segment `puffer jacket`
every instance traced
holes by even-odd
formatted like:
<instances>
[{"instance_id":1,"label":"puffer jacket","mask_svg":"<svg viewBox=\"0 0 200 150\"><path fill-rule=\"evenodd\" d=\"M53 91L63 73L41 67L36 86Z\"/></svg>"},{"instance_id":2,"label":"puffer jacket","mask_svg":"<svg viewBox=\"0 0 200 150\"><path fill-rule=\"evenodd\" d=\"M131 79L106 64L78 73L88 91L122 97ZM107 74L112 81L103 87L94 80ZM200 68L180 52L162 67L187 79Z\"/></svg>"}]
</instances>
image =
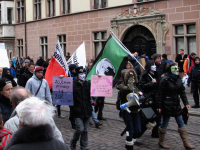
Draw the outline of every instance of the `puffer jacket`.
<instances>
[{"instance_id":1,"label":"puffer jacket","mask_svg":"<svg viewBox=\"0 0 200 150\"><path fill-rule=\"evenodd\" d=\"M159 89L158 94L156 98L157 108L163 110L160 112L164 115L171 116L175 117L181 115L182 111L180 103L180 99L181 98L183 103L186 107L187 104L189 104L185 93L185 87L183 86L181 78L180 79L179 75L177 79L173 79L168 72L162 78L159 85ZM180 98L178 97L180 96Z\"/></svg>"},{"instance_id":2,"label":"puffer jacket","mask_svg":"<svg viewBox=\"0 0 200 150\"><path fill-rule=\"evenodd\" d=\"M3 118L3 122L5 123L10 117L13 111L12 105L11 105L10 101L11 100L2 95L0 95L0 113L2 114Z\"/></svg>"},{"instance_id":3,"label":"puffer jacket","mask_svg":"<svg viewBox=\"0 0 200 150\"><path fill-rule=\"evenodd\" d=\"M4 125L4 127L10 130L13 135L19 128L19 119L15 110L14 110L10 118ZM53 117L51 120L50 119L48 123L50 126L51 124L52 130L53 128L54 138L59 140L63 142L64 142L63 138L61 133L55 124L54 119L53 121Z\"/></svg>"},{"instance_id":4,"label":"puffer jacket","mask_svg":"<svg viewBox=\"0 0 200 150\"><path fill-rule=\"evenodd\" d=\"M36 77L34 73L33 75L27 82L25 88L29 90L33 96L34 95L35 95L41 83L42 80L42 84L40 89L37 95L37 97L41 99L42 100L46 100L51 104L52 104L52 100L50 91L49 87L48 82L44 79L41 80Z\"/></svg>"},{"instance_id":5,"label":"puffer jacket","mask_svg":"<svg viewBox=\"0 0 200 150\"><path fill-rule=\"evenodd\" d=\"M92 106L90 100L91 100L90 93L90 82L88 81L84 81L83 84L80 83L78 79L77 79L73 81L73 92L74 106L71 106L71 110L73 112L71 113L74 118L87 118L91 116L92 114Z\"/></svg>"},{"instance_id":6,"label":"puffer jacket","mask_svg":"<svg viewBox=\"0 0 200 150\"><path fill-rule=\"evenodd\" d=\"M129 93L133 93L133 87L134 89L134 93L137 93L138 91L138 87L137 89L136 84L138 81L136 73L133 69L123 69L121 72L121 78L118 82L116 86L117 89L120 90L120 96L121 104L128 102L126 98L126 97ZM133 113L137 113L139 108L141 107L137 106L131 106L133 107L129 107L129 108L132 114ZM133 74L133 76L130 76L131 71Z\"/></svg>"},{"instance_id":7,"label":"puffer jacket","mask_svg":"<svg viewBox=\"0 0 200 150\"><path fill-rule=\"evenodd\" d=\"M27 82L33 75L34 74L27 69L29 68L26 68L25 72L20 76L20 80L19 85L25 87Z\"/></svg>"}]
</instances>

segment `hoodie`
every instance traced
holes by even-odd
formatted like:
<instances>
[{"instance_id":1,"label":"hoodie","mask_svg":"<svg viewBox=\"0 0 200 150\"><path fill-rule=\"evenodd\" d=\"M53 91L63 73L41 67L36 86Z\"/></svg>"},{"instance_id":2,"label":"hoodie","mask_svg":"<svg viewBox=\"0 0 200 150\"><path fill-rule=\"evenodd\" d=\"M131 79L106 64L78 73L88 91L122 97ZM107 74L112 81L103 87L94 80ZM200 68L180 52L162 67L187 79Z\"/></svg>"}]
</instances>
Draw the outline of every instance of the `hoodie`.
<instances>
[{"instance_id":1,"label":"hoodie","mask_svg":"<svg viewBox=\"0 0 200 150\"><path fill-rule=\"evenodd\" d=\"M42 80L42 84L40 89L37 95L37 97L41 99L42 100L46 100L51 104L52 104L52 100L50 91L49 87L48 82L44 79L41 80L36 77L34 73L33 75L27 82L25 88L29 90L30 90L31 94L34 95L35 95L41 83Z\"/></svg>"}]
</instances>

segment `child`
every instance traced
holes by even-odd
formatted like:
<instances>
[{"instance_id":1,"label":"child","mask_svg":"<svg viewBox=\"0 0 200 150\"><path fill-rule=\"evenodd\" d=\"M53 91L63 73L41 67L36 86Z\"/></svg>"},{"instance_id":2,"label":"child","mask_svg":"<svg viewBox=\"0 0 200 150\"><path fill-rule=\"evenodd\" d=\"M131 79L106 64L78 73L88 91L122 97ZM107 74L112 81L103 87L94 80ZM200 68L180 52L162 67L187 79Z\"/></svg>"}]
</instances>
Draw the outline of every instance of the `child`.
<instances>
[{"instance_id":1,"label":"child","mask_svg":"<svg viewBox=\"0 0 200 150\"><path fill-rule=\"evenodd\" d=\"M1 113L0 115L0 123L1 121L0 130L0 139L1 141L0 146L0 150L3 150L6 144L8 144L8 142L9 142L12 135L12 134L9 129L3 127L4 124Z\"/></svg>"}]
</instances>

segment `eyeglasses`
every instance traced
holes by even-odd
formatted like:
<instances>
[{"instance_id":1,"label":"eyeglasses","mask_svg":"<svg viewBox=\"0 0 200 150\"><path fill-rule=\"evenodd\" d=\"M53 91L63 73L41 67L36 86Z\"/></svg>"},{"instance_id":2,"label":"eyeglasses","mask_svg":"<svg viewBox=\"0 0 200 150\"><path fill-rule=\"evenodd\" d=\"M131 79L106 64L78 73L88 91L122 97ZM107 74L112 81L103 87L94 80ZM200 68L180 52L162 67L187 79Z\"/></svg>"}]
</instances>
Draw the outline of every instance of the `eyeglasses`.
<instances>
[{"instance_id":1,"label":"eyeglasses","mask_svg":"<svg viewBox=\"0 0 200 150\"><path fill-rule=\"evenodd\" d=\"M178 70L181 68L179 67L171 67L171 69Z\"/></svg>"}]
</instances>

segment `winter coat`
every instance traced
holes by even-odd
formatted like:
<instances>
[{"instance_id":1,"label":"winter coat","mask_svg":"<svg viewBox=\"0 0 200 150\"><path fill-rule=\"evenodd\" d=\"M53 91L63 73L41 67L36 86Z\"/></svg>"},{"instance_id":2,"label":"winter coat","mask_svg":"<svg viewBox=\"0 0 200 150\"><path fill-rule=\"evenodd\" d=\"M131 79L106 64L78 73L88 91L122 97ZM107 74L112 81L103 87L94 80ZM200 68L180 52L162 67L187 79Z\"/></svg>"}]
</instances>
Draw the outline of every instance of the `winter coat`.
<instances>
[{"instance_id":1,"label":"winter coat","mask_svg":"<svg viewBox=\"0 0 200 150\"><path fill-rule=\"evenodd\" d=\"M74 118L87 118L91 116L92 114L92 106L90 100L91 100L90 93L90 82L88 81L83 82L83 84L81 84L79 80L77 80L77 79L73 81L73 92L74 106L71 107L71 109L72 113L71 113Z\"/></svg>"},{"instance_id":2,"label":"winter coat","mask_svg":"<svg viewBox=\"0 0 200 150\"><path fill-rule=\"evenodd\" d=\"M51 104L52 104L52 100L50 91L49 87L48 82L44 79L41 80L36 77L34 73L33 75L27 82L25 88L29 90L33 96L34 95L35 95L41 83L42 80L42 84L40 89L37 95L37 97L41 99L42 100L46 100Z\"/></svg>"},{"instance_id":3,"label":"winter coat","mask_svg":"<svg viewBox=\"0 0 200 150\"><path fill-rule=\"evenodd\" d=\"M183 63L184 65L185 58L187 58L187 55L186 54L182 57L181 53L180 55L179 53L176 57L175 62L179 63L178 64L178 67L180 67L179 72L184 72L183 67ZM183 62L180 61L183 60Z\"/></svg>"},{"instance_id":4,"label":"winter coat","mask_svg":"<svg viewBox=\"0 0 200 150\"><path fill-rule=\"evenodd\" d=\"M194 59L191 59L193 58L189 55L188 55L184 62L183 69L185 74L186 73L190 73L191 71L192 66L193 68L195 61L194 63Z\"/></svg>"},{"instance_id":5,"label":"winter coat","mask_svg":"<svg viewBox=\"0 0 200 150\"><path fill-rule=\"evenodd\" d=\"M1 129L0 130L0 139L1 141L0 146L0 150L3 150L6 144L7 145L8 144L12 135L12 134L9 129L5 128Z\"/></svg>"},{"instance_id":6,"label":"winter coat","mask_svg":"<svg viewBox=\"0 0 200 150\"><path fill-rule=\"evenodd\" d=\"M161 81L161 76L165 73L166 63L166 61L162 61L160 65L159 65L155 63L156 67L156 76L157 76L156 80L159 85L160 79Z\"/></svg>"},{"instance_id":7,"label":"winter coat","mask_svg":"<svg viewBox=\"0 0 200 150\"><path fill-rule=\"evenodd\" d=\"M16 77L16 73L14 68L12 67L10 67L10 72L14 77L15 79Z\"/></svg>"},{"instance_id":8,"label":"winter coat","mask_svg":"<svg viewBox=\"0 0 200 150\"><path fill-rule=\"evenodd\" d=\"M22 67L20 70L20 75L19 73L20 76L24 73L27 68L26 67Z\"/></svg>"},{"instance_id":9,"label":"winter coat","mask_svg":"<svg viewBox=\"0 0 200 150\"><path fill-rule=\"evenodd\" d=\"M21 86L25 87L27 82L33 75L33 73L32 73L27 69L29 68L27 68L24 73L20 76L20 81L18 82L20 86Z\"/></svg>"},{"instance_id":10,"label":"winter coat","mask_svg":"<svg viewBox=\"0 0 200 150\"><path fill-rule=\"evenodd\" d=\"M134 93L137 93L138 89L137 90L136 83L138 82L136 72L132 69L123 69L121 72L121 78L118 82L116 86L117 89L120 90L120 96L121 104L123 104L127 102L128 102L126 98L126 97L129 93L133 93L133 87L134 89ZM141 107L138 106L133 106L129 107L129 108L132 113L137 113L139 108ZM133 76L130 76L130 72L134 73L133 74Z\"/></svg>"},{"instance_id":11,"label":"winter coat","mask_svg":"<svg viewBox=\"0 0 200 150\"><path fill-rule=\"evenodd\" d=\"M196 87L200 87L200 65L194 65L191 70L190 75L188 79L188 83L189 85L191 81L192 82L191 86L191 90L193 93L196 89Z\"/></svg>"},{"instance_id":12,"label":"winter coat","mask_svg":"<svg viewBox=\"0 0 200 150\"><path fill-rule=\"evenodd\" d=\"M11 132L13 135L19 128L19 119L15 110L14 110L10 118L4 125L5 128L8 128ZM54 119L53 121L53 117L48 123L50 124L53 130L54 136L54 138L59 140L63 142L64 142L63 138L61 133L55 124Z\"/></svg>"},{"instance_id":13,"label":"winter coat","mask_svg":"<svg viewBox=\"0 0 200 150\"><path fill-rule=\"evenodd\" d=\"M183 86L181 78L178 75L177 79L173 79L169 73L166 73L164 77L161 80L159 86L159 90L156 98L157 108L161 109L162 111L160 112L164 115L171 116L175 117L181 115L182 111L180 103L180 99L179 96L181 97L182 101L185 106L188 104L189 104L185 93L185 87Z\"/></svg>"},{"instance_id":14,"label":"winter coat","mask_svg":"<svg viewBox=\"0 0 200 150\"><path fill-rule=\"evenodd\" d=\"M37 60L36 65L39 66L43 66L44 60L41 58Z\"/></svg>"},{"instance_id":15,"label":"winter coat","mask_svg":"<svg viewBox=\"0 0 200 150\"><path fill-rule=\"evenodd\" d=\"M52 127L48 124L44 125L36 126L28 126L28 125L18 129L12 136L9 143L6 146L4 150L68 150L66 144L56 139L54 139Z\"/></svg>"},{"instance_id":16,"label":"winter coat","mask_svg":"<svg viewBox=\"0 0 200 150\"><path fill-rule=\"evenodd\" d=\"M8 68L3 68L3 73L2 78L5 78L11 81L12 82L12 86L15 87L17 86L17 84L14 79L14 76L11 74L7 74L7 70L11 70Z\"/></svg>"},{"instance_id":17,"label":"winter coat","mask_svg":"<svg viewBox=\"0 0 200 150\"><path fill-rule=\"evenodd\" d=\"M0 95L0 112L2 115L4 124L8 119L9 119L13 111L12 104L11 106L10 99L5 97L6 96Z\"/></svg>"}]
</instances>

